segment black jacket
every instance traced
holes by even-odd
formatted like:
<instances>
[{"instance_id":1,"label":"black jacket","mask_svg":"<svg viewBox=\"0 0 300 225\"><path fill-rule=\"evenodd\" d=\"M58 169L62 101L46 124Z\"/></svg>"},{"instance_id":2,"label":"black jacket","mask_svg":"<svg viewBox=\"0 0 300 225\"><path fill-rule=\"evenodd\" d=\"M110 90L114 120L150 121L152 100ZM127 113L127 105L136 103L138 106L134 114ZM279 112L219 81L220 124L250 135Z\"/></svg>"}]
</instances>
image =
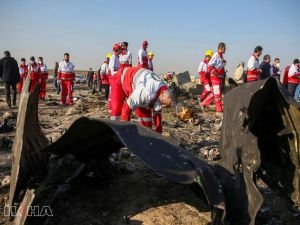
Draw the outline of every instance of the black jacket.
<instances>
[{"instance_id":1,"label":"black jacket","mask_svg":"<svg viewBox=\"0 0 300 225\"><path fill-rule=\"evenodd\" d=\"M0 77L4 82L17 83L21 80L20 79L19 68L17 62L14 58L10 57L3 57L0 61Z\"/></svg>"},{"instance_id":2,"label":"black jacket","mask_svg":"<svg viewBox=\"0 0 300 225\"><path fill-rule=\"evenodd\" d=\"M262 69L262 73L260 75L260 80L263 80L269 77L270 75L271 67L270 63L266 63L264 60L260 65L260 69Z\"/></svg>"}]
</instances>

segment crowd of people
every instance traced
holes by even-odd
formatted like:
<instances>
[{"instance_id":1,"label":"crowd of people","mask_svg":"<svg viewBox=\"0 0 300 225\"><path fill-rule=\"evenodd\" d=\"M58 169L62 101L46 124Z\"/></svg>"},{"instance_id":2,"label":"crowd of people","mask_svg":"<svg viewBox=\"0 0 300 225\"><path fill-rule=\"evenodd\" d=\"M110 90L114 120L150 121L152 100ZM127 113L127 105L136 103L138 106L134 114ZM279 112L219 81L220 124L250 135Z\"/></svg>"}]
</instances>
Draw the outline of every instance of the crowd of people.
<instances>
[{"instance_id":1,"label":"crowd of people","mask_svg":"<svg viewBox=\"0 0 300 225\"><path fill-rule=\"evenodd\" d=\"M138 120L142 125L152 128L158 132L162 133L162 119L161 112L162 106L168 107L172 105L173 99L166 82L154 72L153 60L154 56L153 52L147 52L148 42L144 40L138 52L138 62L137 66L133 66L132 61L132 54L128 49L128 42L124 42L113 44L112 53L106 54L105 60L98 70L94 71L90 68L87 77L87 83L90 88L98 89L101 92L104 88L105 98L107 100L110 113L110 120L130 121L132 111L135 111ZM40 87L39 99L45 100L46 96L46 85L48 78L48 70L47 66L43 61L43 57L38 57L38 62L35 61L35 57L30 57L30 62L26 65L26 60L22 58L19 66L16 60L12 58L9 51L5 51L4 56L0 62L0 78L5 82L6 98L9 108L16 105L16 99L17 91L21 93L25 79L30 79L30 84L29 91L33 93L38 83ZM263 48L257 45L247 64L247 71L244 70L245 62L240 62L234 73L234 78L239 84L255 82L272 76L279 82L286 87L290 94L299 101L300 97L300 72L299 59L295 59L292 65L285 68L281 79L280 58L275 58L272 66L270 55L264 55L262 64L259 63L259 59L262 54ZM204 86L203 92L199 97L201 110L205 111L210 104L214 102L217 116L222 115L223 111L222 94L226 72L224 55L226 51L226 43L220 42L215 53L211 50L207 50L203 59L200 63L198 70L200 83ZM65 52L63 61L55 63L54 74L54 84L57 89L57 93L61 95L61 105L73 105L73 90L75 78L74 64L70 62L70 54ZM13 90L12 105L10 90ZM170 78L174 76L174 73L169 73Z\"/></svg>"},{"instance_id":2,"label":"crowd of people","mask_svg":"<svg viewBox=\"0 0 300 225\"><path fill-rule=\"evenodd\" d=\"M260 46L256 46L248 61L246 71L244 70L245 62L240 62L234 72L234 78L238 84L250 83L266 79L269 77L273 77L287 89L290 95L294 97L296 101L300 102L300 68L299 59L294 59L292 65L284 67L283 74L280 69L280 58L275 58L273 63L271 66L271 56L267 54L263 56L263 62L259 64L259 59L264 49ZM222 92L224 85L225 76L227 71L225 69L226 61L223 56L226 50L226 46L225 43L219 43L217 51L214 55L212 50L207 50L205 53L205 57L200 63L198 70L200 83L202 83L204 87L202 94L199 96L201 109L205 111L208 106L214 101L215 103L217 115L222 115L223 110L222 103Z\"/></svg>"}]
</instances>

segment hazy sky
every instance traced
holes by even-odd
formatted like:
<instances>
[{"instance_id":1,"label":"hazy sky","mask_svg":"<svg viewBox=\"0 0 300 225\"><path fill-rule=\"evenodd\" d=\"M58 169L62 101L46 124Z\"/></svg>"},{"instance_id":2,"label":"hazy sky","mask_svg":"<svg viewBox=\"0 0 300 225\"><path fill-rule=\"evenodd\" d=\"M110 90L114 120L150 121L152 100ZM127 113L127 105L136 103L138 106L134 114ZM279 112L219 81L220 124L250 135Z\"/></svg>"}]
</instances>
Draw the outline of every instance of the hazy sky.
<instances>
[{"instance_id":1,"label":"hazy sky","mask_svg":"<svg viewBox=\"0 0 300 225\"><path fill-rule=\"evenodd\" d=\"M203 56L205 50L210 49L216 50L217 45L221 40L227 44L227 50L225 57L228 63L229 70L233 70L240 60L247 61L256 45L261 45L264 49L263 53L270 54L272 58L279 56L282 60L282 67L290 63L295 58L300 56L300 0L219 0L209 1L193 0L189 1L155 0L148 1L136 0L71 0L38 0L0 0L0 55L5 50L10 50L12 55L19 61L22 56L28 60L31 55L44 57L44 61L52 68L54 62L62 59L64 52L69 52L76 69L98 68L115 42L124 41L129 41L129 48L133 54L134 64L137 64L137 52L143 40L148 40L149 44L148 50L152 50L155 55L154 67L156 72L161 73L169 70L178 72L188 70L194 75L197 71L198 65Z\"/></svg>"}]
</instances>

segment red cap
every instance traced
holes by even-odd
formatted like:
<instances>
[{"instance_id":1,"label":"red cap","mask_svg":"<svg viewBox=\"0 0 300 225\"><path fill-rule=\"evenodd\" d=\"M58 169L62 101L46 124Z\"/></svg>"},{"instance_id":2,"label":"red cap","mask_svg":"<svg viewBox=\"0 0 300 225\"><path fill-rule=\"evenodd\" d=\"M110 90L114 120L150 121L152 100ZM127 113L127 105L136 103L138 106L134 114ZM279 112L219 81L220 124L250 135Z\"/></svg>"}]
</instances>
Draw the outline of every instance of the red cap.
<instances>
[{"instance_id":1,"label":"red cap","mask_svg":"<svg viewBox=\"0 0 300 225\"><path fill-rule=\"evenodd\" d=\"M122 47L118 44L114 44L113 49L113 51L120 50L121 48Z\"/></svg>"},{"instance_id":2,"label":"red cap","mask_svg":"<svg viewBox=\"0 0 300 225\"><path fill-rule=\"evenodd\" d=\"M144 42L143 40L143 45L148 45L148 41L146 39Z\"/></svg>"},{"instance_id":3,"label":"red cap","mask_svg":"<svg viewBox=\"0 0 300 225\"><path fill-rule=\"evenodd\" d=\"M158 97L166 90L168 90L167 86L163 85L163 87L162 85L158 91L156 96Z\"/></svg>"}]
</instances>

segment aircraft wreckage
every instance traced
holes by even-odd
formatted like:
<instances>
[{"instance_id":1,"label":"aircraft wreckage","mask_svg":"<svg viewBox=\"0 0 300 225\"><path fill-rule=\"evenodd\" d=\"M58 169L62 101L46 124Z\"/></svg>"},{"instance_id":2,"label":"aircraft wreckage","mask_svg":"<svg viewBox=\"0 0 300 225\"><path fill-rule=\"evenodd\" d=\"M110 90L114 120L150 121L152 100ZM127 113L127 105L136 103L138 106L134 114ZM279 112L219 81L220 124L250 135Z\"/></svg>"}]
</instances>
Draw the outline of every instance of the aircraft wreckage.
<instances>
[{"instance_id":1,"label":"aircraft wreckage","mask_svg":"<svg viewBox=\"0 0 300 225\"><path fill-rule=\"evenodd\" d=\"M211 207L212 224L217 225L223 224L242 225L254 224L256 215L262 204L263 199L255 184L254 175L258 176L266 182L270 188L278 190L292 201L296 207L300 208L300 189L299 167L300 153L299 149L300 139L300 107L272 77L264 81L243 85L232 90L225 95L224 114L220 144L221 161L212 165L201 160L178 145L176 141L168 139L145 127L131 123L105 120L94 120L83 117L76 120L56 143L49 144L38 123L38 86L32 95L27 91L29 86L28 80L21 95L20 105L17 123L17 130L13 147L13 160L9 198L6 224L43 224L44 217L29 217L21 213L14 216L10 206L15 206L21 209L29 206L42 205L46 202L50 204L64 188L64 184L69 183L80 174L85 164L94 159L103 171L107 167L111 155L120 151L125 147L156 173L174 182L187 185L191 184L198 185L202 190L208 203ZM47 166L53 155L57 155L56 161L51 167ZM32 182L36 176L38 181Z\"/></svg>"}]
</instances>

